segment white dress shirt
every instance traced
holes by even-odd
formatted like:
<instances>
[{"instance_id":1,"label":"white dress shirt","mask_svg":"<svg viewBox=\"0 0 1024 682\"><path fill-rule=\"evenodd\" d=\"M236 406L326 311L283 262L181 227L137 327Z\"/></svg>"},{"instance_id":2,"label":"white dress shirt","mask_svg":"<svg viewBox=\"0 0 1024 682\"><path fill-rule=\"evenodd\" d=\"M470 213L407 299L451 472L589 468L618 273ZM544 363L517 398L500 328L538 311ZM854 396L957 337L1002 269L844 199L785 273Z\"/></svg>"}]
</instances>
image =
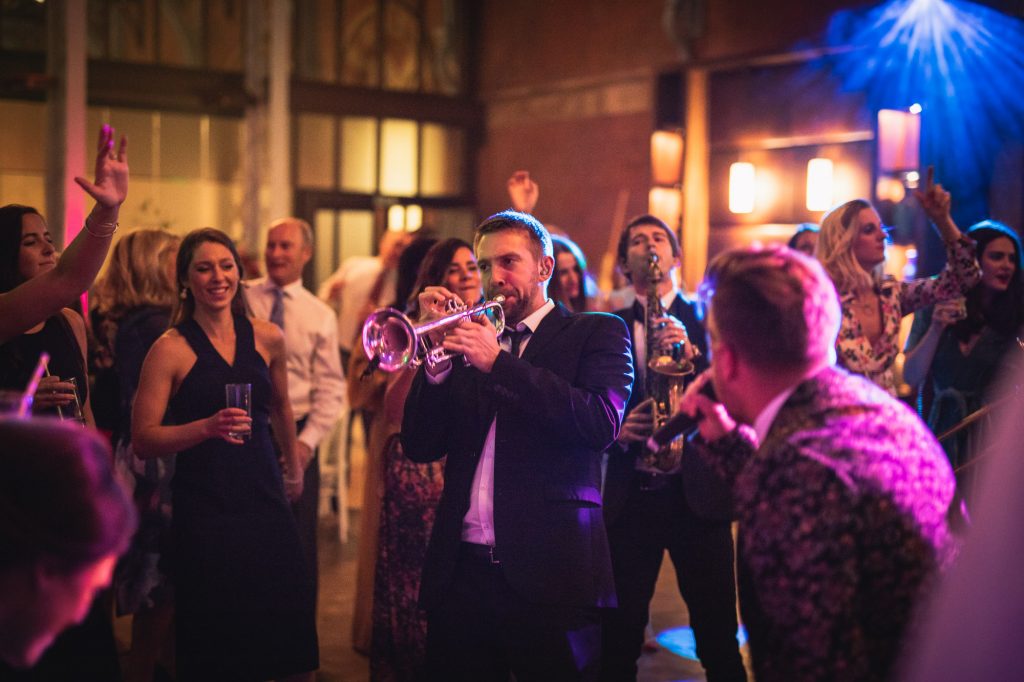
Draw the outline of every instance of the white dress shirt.
<instances>
[{"instance_id":1,"label":"white dress shirt","mask_svg":"<svg viewBox=\"0 0 1024 682\"><path fill-rule=\"evenodd\" d=\"M493 520L495 436L496 417L492 422L482 448L470 492L470 507L463 519L462 540L471 543L494 546L496 541ZM548 300L543 305L516 325L515 329L520 332L529 332L520 340L519 351L520 357L543 318L555 308L555 302ZM451 371L450 364L448 368L434 375L427 374L428 381L435 384L444 383ZM500 340L501 349L511 351L511 342L508 337L502 336Z\"/></svg>"},{"instance_id":2,"label":"white dress shirt","mask_svg":"<svg viewBox=\"0 0 1024 682\"><path fill-rule=\"evenodd\" d=\"M495 439L496 417L491 423L474 476L470 497L470 507L463 519L462 540L471 543L494 546L496 542L493 519ZM514 327L519 332L529 332L520 340L519 351L520 357L543 318L555 308L553 300L547 300L543 305ZM510 351L511 343L508 337L502 337L501 342L502 349Z\"/></svg>"},{"instance_id":3,"label":"white dress shirt","mask_svg":"<svg viewBox=\"0 0 1024 682\"><path fill-rule=\"evenodd\" d=\"M305 426L298 435L299 441L314 449L334 425L344 406L345 396L345 381L341 370L337 339L337 323L335 314L327 305L302 286L301 279L282 287L284 308L284 329L289 398L296 422L308 416ZM278 286L266 277L245 282L247 299L255 317L268 321Z\"/></svg>"}]
</instances>

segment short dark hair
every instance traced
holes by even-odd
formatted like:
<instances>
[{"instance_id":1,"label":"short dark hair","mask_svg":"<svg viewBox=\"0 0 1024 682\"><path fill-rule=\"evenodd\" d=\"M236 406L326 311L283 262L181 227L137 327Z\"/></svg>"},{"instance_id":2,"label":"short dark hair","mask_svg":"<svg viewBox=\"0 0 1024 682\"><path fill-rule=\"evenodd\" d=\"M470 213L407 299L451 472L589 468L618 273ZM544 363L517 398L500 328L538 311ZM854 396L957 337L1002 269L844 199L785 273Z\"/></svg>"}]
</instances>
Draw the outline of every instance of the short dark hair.
<instances>
[{"instance_id":1,"label":"short dark hair","mask_svg":"<svg viewBox=\"0 0 1024 682\"><path fill-rule=\"evenodd\" d=\"M238 271L239 284L231 303L231 310L234 315L245 315L248 311L241 281L244 277L244 268L240 256L233 240L225 233L215 228L207 227L191 231L182 241L177 254L176 265L176 286L183 296L179 298L171 322L172 326L192 318L195 311L195 301L193 292L183 285L188 280L188 271L197 248L204 243L211 242L220 244L230 251Z\"/></svg>"},{"instance_id":2,"label":"short dark hair","mask_svg":"<svg viewBox=\"0 0 1024 682\"><path fill-rule=\"evenodd\" d=\"M788 241L787 246L792 249L795 249L801 235L808 233L817 234L821 231L818 225L813 223L800 223L797 228Z\"/></svg>"},{"instance_id":3,"label":"short dark hair","mask_svg":"<svg viewBox=\"0 0 1024 682\"><path fill-rule=\"evenodd\" d=\"M0 294L12 290L24 281L18 267L19 262L23 224L23 217L30 214L41 215L38 210L32 207L16 204L8 204L0 208Z\"/></svg>"},{"instance_id":4,"label":"short dark hair","mask_svg":"<svg viewBox=\"0 0 1024 682\"><path fill-rule=\"evenodd\" d=\"M720 254L711 261L699 290L702 301L709 306L713 325L722 340L733 346L747 362L762 369L789 370L801 368L834 356L834 345L840 323L840 304L834 285L819 262L801 253L780 245L731 249Z\"/></svg>"},{"instance_id":5,"label":"short dark hair","mask_svg":"<svg viewBox=\"0 0 1024 682\"><path fill-rule=\"evenodd\" d=\"M126 549L137 524L135 507L114 477L109 463L112 458L109 446L96 432L49 418L0 420L0 510L0 571L45 559L53 560L61 570L70 573L113 553L120 554Z\"/></svg>"},{"instance_id":6,"label":"short dark hair","mask_svg":"<svg viewBox=\"0 0 1024 682\"><path fill-rule=\"evenodd\" d=\"M677 236L664 221L653 215L649 214L643 214L633 218L626 224L621 233L618 243L617 254L619 263L626 261L631 231L634 227L645 225L651 225L662 229L666 234L670 242L673 256L677 258L681 256L681 249Z\"/></svg>"},{"instance_id":7,"label":"short dark hair","mask_svg":"<svg viewBox=\"0 0 1024 682\"><path fill-rule=\"evenodd\" d=\"M473 246L475 251L480 241L483 236L509 230L521 231L528 236L533 247L533 252L538 262L546 255L553 256L551 237L547 229L535 218L528 214L512 210L506 210L488 217L476 229Z\"/></svg>"}]
</instances>

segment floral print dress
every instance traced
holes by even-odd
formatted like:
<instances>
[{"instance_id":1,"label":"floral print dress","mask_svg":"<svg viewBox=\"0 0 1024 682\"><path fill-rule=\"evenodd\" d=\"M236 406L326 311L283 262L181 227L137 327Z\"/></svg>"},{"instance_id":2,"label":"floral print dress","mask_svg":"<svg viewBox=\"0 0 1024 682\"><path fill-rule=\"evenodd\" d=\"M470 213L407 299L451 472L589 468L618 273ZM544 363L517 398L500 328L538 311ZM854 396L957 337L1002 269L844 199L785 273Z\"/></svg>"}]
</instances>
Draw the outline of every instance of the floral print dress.
<instances>
[{"instance_id":1,"label":"floral print dress","mask_svg":"<svg viewBox=\"0 0 1024 682\"><path fill-rule=\"evenodd\" d=\"M901 283L890 277L885 279L877 291L882 317L882 333L873 345L866 335L854 311L854 292L839 291L842 308L841 328L836 343L838 363L850 371L867 377L892 395L896 396L896 381L893 365L900 351L899 342L900 323L904 316L924 307L962 295L979 281L981 273L976 259L974 243L965 236L947 245L947 265L939 275Z\"/></svg>"}]
</instances>

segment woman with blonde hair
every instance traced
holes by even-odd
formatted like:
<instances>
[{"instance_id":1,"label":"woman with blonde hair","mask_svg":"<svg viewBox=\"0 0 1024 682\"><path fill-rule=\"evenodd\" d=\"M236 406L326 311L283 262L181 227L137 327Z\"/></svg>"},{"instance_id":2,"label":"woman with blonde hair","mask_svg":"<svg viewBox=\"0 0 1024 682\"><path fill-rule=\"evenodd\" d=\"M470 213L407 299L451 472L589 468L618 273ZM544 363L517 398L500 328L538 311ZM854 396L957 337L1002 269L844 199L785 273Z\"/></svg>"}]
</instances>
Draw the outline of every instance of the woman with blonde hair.
<instances>
[{"instance_id":1,"label":"woman with blonde hair","mask_svg":"<svg viewBox=\"0 0 1024 682\"><path fill-rule=\"evenodd\" d=\"M936 227L947 248L947 265L938 276L903 282L884 275L887 235L876 210L864 199L855 199L832 209L822 220L816 255L832 278L841 299L842 311L841 329L836 342L838 362L851 372L863 375L896 396L896 384L893 365L899 350L899 330L902 317L920 308L959 296L975 284L980 276L973 243L959 231L950 214L950 194L939 185L932 185L932 173L930 169L925 190L914 192L925 211Z\"/></svg>"},{"instance_id":2,"label":"woman with blonde hair","mask_svg":"<svg viewBox=\"0 0 1024 682\"><path fill-rule=\"evenodd\" d=\"M108 371L113 380L115 465L121 478L131 489L139 515L140 527L128 551L119 563L114 577L115 597L118 615L132 614L132 646L126 661L126 679L130 682L153 679L158 658L163 652L165 660L170 660L169 640L173 611L168 575L160 567L164 547L168 545L171 516L171 496L170 483L174 469L174 457L143 460L136 456L131 444L131 409L144 359L153 343L167 330L176 295L174 268L180 238L163 230L141 229L126 234L115 244L107 269L94 288L94 326L98 349L95 355L98 366L96 385L97 393Z\"/></svg>"}]
</instances>

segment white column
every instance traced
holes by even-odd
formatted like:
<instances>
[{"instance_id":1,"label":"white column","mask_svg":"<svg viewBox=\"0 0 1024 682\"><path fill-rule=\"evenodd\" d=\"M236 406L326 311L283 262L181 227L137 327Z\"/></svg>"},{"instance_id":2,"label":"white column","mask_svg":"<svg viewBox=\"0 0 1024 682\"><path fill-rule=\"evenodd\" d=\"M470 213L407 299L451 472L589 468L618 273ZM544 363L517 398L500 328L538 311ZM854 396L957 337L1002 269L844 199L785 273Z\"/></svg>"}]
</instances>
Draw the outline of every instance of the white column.
<instances>
[{"instance_id":1,"label":"white column","mask_svg":"<svg viewBox=\"0 0 1024 682\"><path fill-rule=\"evenodd\" d=\"M270 191L269 214L270 220L290 215L292 211L291 161L290 156L291 147L290 92L291 58L292 4L290 0L271 0L270 10L268 75L269 87L267 124L268 168Z\"/></svg>"},{"instance_id":2,"label":"white column","mask_svg":"<svg viewBox=\"0 0 1024 682\"><path fill-rule=\"evenodd\" d=\"M53 0L47 4L48 20L47 71L51 84L48 93L46 112L46 173L45 177L46 213L50 230L57 245L66 246L82 228L88 198L73 180L75 176L91 177L91 168L86 168L86 149L94 149L87 141L86 120L87 31L86 0Z\"/></svg>"}]
</instances>

